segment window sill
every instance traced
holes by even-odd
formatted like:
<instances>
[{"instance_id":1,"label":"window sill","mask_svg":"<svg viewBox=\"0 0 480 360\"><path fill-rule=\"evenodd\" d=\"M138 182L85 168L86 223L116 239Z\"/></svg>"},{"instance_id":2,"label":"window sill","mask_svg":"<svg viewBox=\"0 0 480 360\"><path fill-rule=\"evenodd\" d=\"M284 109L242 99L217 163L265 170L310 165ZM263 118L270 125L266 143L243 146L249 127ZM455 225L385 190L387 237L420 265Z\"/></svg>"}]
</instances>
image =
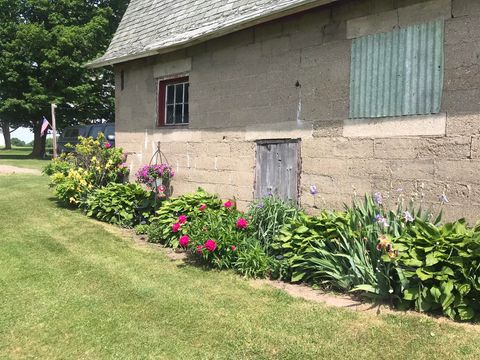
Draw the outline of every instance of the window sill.
<instances>
[{"instance_id":1,"label":"window sill","mask_svg":"<svg viewBox=\"0 0 480 360\"><path fill-rule=\"evenodd\" d=\"M343 137L349 137L385 138L394 137L417 136L445 136L446 132L446 113L439 114L380 118L358 119L352 119L344 120L343 127Z\"/></svg>"}]
</instances>

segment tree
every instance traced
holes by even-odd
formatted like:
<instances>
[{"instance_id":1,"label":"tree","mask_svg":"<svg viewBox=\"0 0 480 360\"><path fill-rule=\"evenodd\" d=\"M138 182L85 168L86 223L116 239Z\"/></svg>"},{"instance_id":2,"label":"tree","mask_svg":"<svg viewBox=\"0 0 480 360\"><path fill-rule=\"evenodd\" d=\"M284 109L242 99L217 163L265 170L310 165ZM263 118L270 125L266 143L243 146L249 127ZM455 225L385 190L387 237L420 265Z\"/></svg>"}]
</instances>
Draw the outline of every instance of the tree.
<instances>
[{"instance_id":1,"label":"tree","mask_svg":"<svg viewBox=\"0 0 480 360\"><path fill-rule=\"evenodd\" d=\"M58 104L57 126L61 129L69 125L101 119L114 120L114 91L112 70L107 68L91 70L84 67L86 62L99 56L106 49L129 0L0 0L0 22L3 28L0 33L0 119L12 126L28 126L34 131L33 156L42 157L45 151L45 137L41 137L40 130L43 116L49 117L51 103Z\"/></svg>"},{"instance_id":2,"label":"tree","mask_svg":"<svg viewBox=\"0 0 480 360\"><path fill-rule=\"evenodd\" d=\"M25 142L24 141L14 137L14 138L11 139L11 143L13 146L22 147L26 146Z\"/></svg>"}]
</instances>

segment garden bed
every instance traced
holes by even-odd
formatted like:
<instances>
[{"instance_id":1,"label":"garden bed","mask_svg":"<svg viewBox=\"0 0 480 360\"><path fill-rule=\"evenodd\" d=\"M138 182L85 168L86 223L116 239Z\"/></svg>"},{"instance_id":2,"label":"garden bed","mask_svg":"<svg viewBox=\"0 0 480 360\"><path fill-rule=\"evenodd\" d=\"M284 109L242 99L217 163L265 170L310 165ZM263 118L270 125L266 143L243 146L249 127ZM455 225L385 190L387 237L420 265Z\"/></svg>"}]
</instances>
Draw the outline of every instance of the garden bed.
<instances>
[{"instance_id":1,"label":"garden bed","mask_svg":"<svg viewBox=\"0 0 480 360\"><path fill-rule=\"evenodd\" d=\"M204 266L221 270L233 270L247 278L266 278L291 283L302 283L316 288L348 294L380 303L386 303L402 310L413 309L438 315L442 314L456 320L477 321L480 316L480 227L468 227L463 219L447 224L441 224L441 215L423 210L400 193L393 208L386 206L380 193L357 198L343 211L323 211L315 216L308 215L298 208L271 195L252 202L246 212L237 211L235 200L223 200L202 190L175 198L169 198L174 171L166 164L146 165L137 172L137 183L125 183L127 168L121 149L112 149L101 137L97 140L82 138L75 152L53 162L45 172L51 174L57 197L65 203L79 207L90 217L125 227L135 227L137 233L147 235L148 241L174 249L183 249L188 252L189 258ZM312 197L316 195L315 186L311 186Z\"/></svg>"}]
</instances>

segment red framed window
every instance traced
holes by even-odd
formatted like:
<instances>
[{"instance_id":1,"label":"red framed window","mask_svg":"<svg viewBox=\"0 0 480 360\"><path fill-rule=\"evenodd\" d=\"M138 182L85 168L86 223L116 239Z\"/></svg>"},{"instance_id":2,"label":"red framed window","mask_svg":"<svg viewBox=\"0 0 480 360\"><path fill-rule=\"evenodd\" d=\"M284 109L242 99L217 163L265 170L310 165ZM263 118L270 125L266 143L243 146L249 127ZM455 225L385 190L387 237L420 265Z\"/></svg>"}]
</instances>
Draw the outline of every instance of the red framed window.
<instances>
[{"instance_id":1,"label":"red framed window","mask_svg":"<svg viewBox=\"0 0 480 360\"><path fill-rule=\"evenodd\" d=\"M189 77L180 77L177 78L159 81L158 112L158 126L166 126L187 125L189 122Z\"/></svg>"}]
</instances>

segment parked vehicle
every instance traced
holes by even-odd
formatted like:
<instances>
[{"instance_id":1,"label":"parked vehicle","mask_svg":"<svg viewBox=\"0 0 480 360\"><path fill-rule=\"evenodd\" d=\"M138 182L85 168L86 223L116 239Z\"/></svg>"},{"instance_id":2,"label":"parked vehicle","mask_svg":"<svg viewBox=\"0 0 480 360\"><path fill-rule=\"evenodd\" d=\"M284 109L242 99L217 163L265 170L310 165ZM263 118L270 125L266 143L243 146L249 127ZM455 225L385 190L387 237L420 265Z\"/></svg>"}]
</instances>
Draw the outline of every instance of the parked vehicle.
<instances>
[{"instance_id":1,"label":"parked vehicle","mask_svg":"<svg viewBox=\"0 0 480 360\"><path fill-rule=\"evenodd\" d=\"M113 146L115 146L115 124L113 123L102 123L104 124L99 124L89 125L89 129L87 137L90 137L97 138L99 133L102 132L104 135L106 140Z\"/></svg>"},{"instance_id":2,"label":"parked vehicle","mask_svg":"<svg viewBox=\"0 0 480 360\"><path fill-rule=\"evenodd\" d=\"M102 132L109 143L113 146L115 146L115 123L101 123L103 124L83 125L77 125L68 127L64 130L60 136L57 141L57 150L59 154L64 152L68 152L70 150L65 146L68 144L74 145L78 144L78 136L86 137L90 137L97 138L99 133Z\"/></svg>"}]
</instances>

